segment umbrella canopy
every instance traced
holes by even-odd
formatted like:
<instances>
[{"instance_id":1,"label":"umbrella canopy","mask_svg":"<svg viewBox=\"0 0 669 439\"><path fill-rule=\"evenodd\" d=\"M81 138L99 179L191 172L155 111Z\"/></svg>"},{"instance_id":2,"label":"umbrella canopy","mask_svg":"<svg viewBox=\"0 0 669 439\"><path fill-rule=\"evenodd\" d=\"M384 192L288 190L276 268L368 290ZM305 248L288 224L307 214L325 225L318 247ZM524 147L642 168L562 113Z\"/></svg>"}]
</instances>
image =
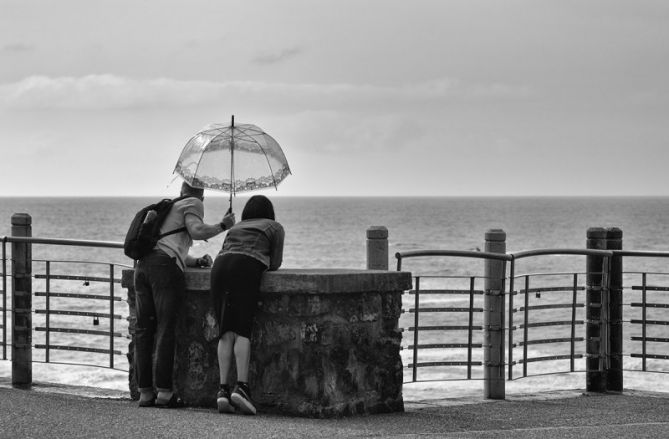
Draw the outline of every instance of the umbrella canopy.
<instances>
[{"instance_id":1,"label":"umbrella canopy","mask_svg":"<svg viewBox=\"0 0 669 439\"><path fill-rule=\"evenodd\" d=\"M174 171L193 187L212 189L230 193L230 201L232 201L232 196L238 192L250 191L270 187L275 187L291 173L286 157L276 140L255 125L249 124L234 125L234 115L230 125L212 124L197 133L187 142L177 161Z\"/></svg>"}]
</instances>

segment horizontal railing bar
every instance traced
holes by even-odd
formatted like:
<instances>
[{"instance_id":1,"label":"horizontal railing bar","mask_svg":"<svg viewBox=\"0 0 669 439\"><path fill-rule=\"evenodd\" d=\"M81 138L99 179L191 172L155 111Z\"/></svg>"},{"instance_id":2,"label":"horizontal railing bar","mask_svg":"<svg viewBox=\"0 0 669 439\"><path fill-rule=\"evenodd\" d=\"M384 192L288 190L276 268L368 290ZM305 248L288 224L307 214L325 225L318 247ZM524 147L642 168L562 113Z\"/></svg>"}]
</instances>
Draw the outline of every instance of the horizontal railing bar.
<instances>
[{"instance_id":1,"label":"horizontal railing bar","mask_svg":"<svg viewBox=\"0 0 669 439\"><path fill-rule=\"evenodd\" d=\"M113 367L109 367L109 365L105 365L86 363L72 362L48 361L33 359L33 363L51 364L52 365L56 364L60 365L75 366L94 367L96 368L116 370L118 371L127 372L129 371L127 367L125 368Z\"/></svg>"},{"instance_id":2,"label":"horizontal railing bar","mask_svg":"<svg viewBox=\"0 0 669 439\"><path fill-rule=\"evenodd\" d=\"M538 288L520 289L519 292L524 293L548 292L574 291L574 286L566 286L564 287L542 287ZM585 287L580 286L575 289L579 291L585 290Z\"/></svg>"},{"instance_id":3,"label":"horizontal railing bar","mask_svg":"<svg viewBox=\"0 0 669 439\"><path fill-rule=\"evenodd\" d=\"M431 294L429 295L442 294L459 294L468 295L472 293L478 295L484 294L483 290L447 289L426 289L424 290L422 289L417 291L421 295L426 295ZM410 290L406 292L412 295L416 295L416 290Z\"/></svg>"},{"instance_id":4,"label":"horizontal railing bar","mask_svg":"<svg viewBox=\"0 0 669 439\"><path fill-rule=\"evenodd\" d=\"M36 274L33 276L37 279L46 279L48 278L52 280L73 280L90 281L108 283L112 281L115 283L121 283L121 279L119 278L112 279L103 277L79 276L73 275L58 275L50 274L49 276L42 274Z\"/></svg>"},{"instance_id":5,"label":"horizontal railing bar","mask_svg":"<svg viewBox=\"0 0 669 439\"><path fill-rule=\"evenodd\" d=\"M623 274L627 274L629 275L634 274L638 275L640 274L644 274L656 276L669 276L669 272L663 272L643 271L624 271Z\"/></svg>"},{"instance_id":6,"label":"horizontal railing bar","mask_svg":"<svg viewBox=\"0 0 669 439\"><path fill-rule=\"evenodd\" d=\"M549 326L572 325L572 323L580 325L584 323L582 320L576 320L572 322L571 320L566 320L564 321L551 321L531 323L518 325L519 328L525 328Z\"/></svg>"},{"instance_id":7,"label":"horizontal railing bar","mask_svg":"<svg viewBox=\"0 0 669 439\"><path fill-rule=\"evenodd\" d=\"M574 337L573 339L570 337L566 337L564 338L557 338L549 339L533 340L525 342L519 342L515 345L518 346L531 345L540 344L559 343L566 342L571 342L572 340L576 342L584 341L584 337Z\"/></svg>"},{"instance_id":8,"label":"horizontal railing bar","mask_svg":"<svg viewBox=\"0 0 669 439\"><path fill-rule=\"evenodd\" d=\"M479 343L473 343L470 345L466 343L449 343L445 344L420 344L415 346L410 344L406 349L412 349L415 347L420 349L422 348L426 349L449 348L467 348L471 346L473 348L479 348L483 345Z\"/></svg>"},{"instance_id":9,"label":"horizontal railing bar","mask_svg":"<svg viewBox=\"0 0 669 439\"><path fill-rule=\"evenodd\" d=\"M37 349L52 349L61 350L76 351L96 353L106 354L108 355L112 353L115 354L122 354L122 351L115 350L112 352L108 349L93 348L73 346L53 345L54 344L46 345L41 344L37 344L33 346Z\"/></svg>"},{"instance_id":10,"label":"horizontal railing bar","mask_svg":"<svg viewBox=\"0 0 669 439\"><path fill-rule=\"evenodd\" d=\"M633 324L638 324L655 325L669 325L669 321L653 320L647 320L633 319L629 322Z\"/></svg>"},{"instance_id":11,"label":"horizontal railing bar","mask_svg":"<svg viewBox=\"0 0 669 439\"><path fill-rule=\"evenodd\" d=\"M479 361L465 362L467 361L446 361L444 362L434 362L414 363L407 365L407 368L421 367L444 366L468 366L470 365L475 366L479 366L483 363Z\"/></svg>"},{"instance_id":12,"label":"horizontal railing bar","mask_svg":"<svg viewBox=\"0 0 669 439\"><path fill-rule=\"evenodd\" d=\"M584 307L584 304L580 303L574 304L558 304L536 305L516 308L515 311L524 311L525 309L530 310L555 309L563 309L575 307L580 308Z\"/></svg>"},{"instance_id":13,"label":"horizontal railing bar","mask_svg":"<svg viewBox=\"0 0 669 439\"><path fill-rule=\"evenodd\" d=\"M81 240L54 238L24 237L9 236L5 238L7 242L22 243L40 244L63 245L90 247L123 248L123 242L107 241Z\"/></svg>"},{"instance_id":14,"label":"horizontal railing bar","mask_svg":"<svg viewBox=\"0 0 669 439\"><path fill-rule=\"evenodd\" d=\"M669 338L653 337L633 336L632 335L631 340L636 341L660 342L669 343Z\"/></svg>"},{"instance_id":15,"label":"horizontal railing bar","mask_svg":"<svg viewBox=\"0 0 669 439\"><path fill-rule=\"evenodd\" d=\"M520 259L533 256L560 255L578 255L589 256L612 257L614 253L610 250L582 249L564 249L548 248L546 249L537 249L515 252L510 254L515 259Z\"/></svg>"},{"instance_id":16,"label":"horizontal railing bar","mask_svg":"<svg viewBox=\"0 0 669 439\"><path fill-rule=\"evenodd\" d=\"M528 277L535 277L542 276L540 277L557 276L573 276L574 274L583 275L587 272L535 272L533 273L515 273L513 277L515 279L523 278Z\"/></svg>"},{"instance_id":17,"label":"horizontal railing bar","mask_svg":"<svg viewBox=\"0 0 669 439\"><path fill-rule=\"evenodd\" d=\"M473 330L481 330L483 326L426 326L420 326L417 328L421 331L426 330L469 330L470 328ZM407 331L414 331L416 327L409 327Z\"/></svg>"},{"instance_id":18,"label":"horizontal railing bar","mask_svg":"<svg viewBox=\"0 0 669 439\"><path fill-rule=\"evenodd\" d=\"M568 355L560 355L550 356L538 357L523 359L518 359L518 363L522 364L523 363L527 363L543 361L558 360L572 359L572 358L576 359L583 358L583 354L576 354L572 355L566 354Z\"/></svg>"},{"instance_id":19,"label":"horizontal railing bar","mask_svg":"<svg viewBox=\"0 0 669 439\"><path fill-rule=\"evenodd\" d=\"M397 252L394 256L398 259L429 256L446 256L463 257L483 259L493 259L497 260L510 261L512 260L512 256L505 254L499 253L472 251L444 250L414 250L416 251Z\"/></svg>"},{"instance_id":20,"label":"horizontal railing bar","mask_svg":"<svg viewBox=\"0 0 669 439\"><path fill-rule=\"evenodd\" d=\"M662 291L664 292L669 291L669 287L646 286L633 286L632 285L631 290L635 290L640 291L640 290L653 291Z\"/></svg>"},{"instance_id":21,"label":"horizontal railing bar","mask_svg":"<svg viewBox=\"0 0 669 439\"><path fill-rule=\"evenodd\" d=\"M485 279L485 276L481 276L479 275L475 276L469 275L455 275L433 274L421 274L412 276L415 278L428 279L470 279L473 277L477 279Z\"/></svg>"},{"instance_id":22,"label":"horizontal railing bar","mask_svg":"<svg viewBox=\"0 0 669 439\"><path fill-rule=\"evenodd\" d=\"M669 252L663 251L645 251L623 250L613 250L615 256L644 257L669 257Z\"/></svg>"},{"instance_id":23,"label":"horizontal railing bar","mask_svg":"<svg viewBox=\"0 0 669 439\"><path fill-rule=\"evenodd\" d=\"M656 308L669 308L669 304L648 303L634 302L629 304L632 307L637 307Z\"/></svg>"},{"instance_id":24,"label":"horizontal railing bar","mask_svg":"<svg viewBox=\"0 0 669 439\"><path fill-rule=\"evenodd\" d=\"M419 308L418 311L421 312L469 312L470 308L465 308L459 307L461 308ZM471 308L472 312L482 312L484 308ZM411 313L416 312L416 308L410 308L409 311Z\"/></svg>"},{"instance_id":25,"label":"horizontal railing bar","mask_svg":"<svg viewBox=\"0 0 669 439\"><path fill-rule=\"evenodd\" d=\"M111 297L106 296L91 294L68 293L44 292L34 292L35 296L40 297L44 297L48 296L54 298L68 298L87 299L91 299L104 300L109 301ZM119 296L114 296L113 299L115 301L123 301L126 300Z\"/></svg>"},{"instance_id":26,"label":"horizontal railing bar","mask_svg":"<svg viewBox=\"0 0 669 439\"><path fill-rule=\"evenodd\" d=\"M115 337L124 337L122 334L117 332L111 333L109 331L97 330L76 329L72 328L64 328L48 327L50 328L42 327L37 327L33 328L37 331L46 332L56 332L69 333L84 334L95 335L108 336L112 335Z\"/></svg>"},{"instance_id":27,"label":"horizontal railing bar","mask_svg":"<svg viewBox=\"0 0 669 439\"><path fill-rule=\"evenodd\" d=\"M649 354L637 354L633 353L629 355L634 358L641 358L656 359L660 359L669 360L669 355Z\"/></svg>"},{"instance_id":28,"label":"horizontal railing bar","mask_svg":"<svg viewBox=\"0 0 669 439\"><path fill-rule=\"evenodd\" d=\"M107 313L89 312L77 311L55 310L48 310L50 311L44 310L39 309L34 311L36 312L34 313L41 314L66 315L86 316L91 317L96 317L109 318L111 314ZM119 320L124 317L120 315L114 314L113 317L114 319Z\"/></svg>"}]
</instances>

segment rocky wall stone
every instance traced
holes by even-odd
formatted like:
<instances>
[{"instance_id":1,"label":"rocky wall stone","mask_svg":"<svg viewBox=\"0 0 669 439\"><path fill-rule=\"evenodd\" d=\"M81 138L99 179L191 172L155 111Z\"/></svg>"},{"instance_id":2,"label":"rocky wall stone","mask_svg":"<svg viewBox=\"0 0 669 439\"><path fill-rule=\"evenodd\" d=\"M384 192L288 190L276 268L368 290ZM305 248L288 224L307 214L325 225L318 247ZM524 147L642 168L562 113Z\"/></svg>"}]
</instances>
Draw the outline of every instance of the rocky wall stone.
<instances>
[{"instance_id":1,"label":"rocky wall stone","mask_svg":"<svg viewBox=\"0 0 669 439\"><path fill-rule=\"evenodd\" d=\"M252 395L260 411L311 417L332 417L398 411L403 411L402 388L403 375L400 354L401 332L398 327L402 292L412 286L410 273L363 270L281 270L265 274L261 288L261 300L253 331L252 350L249 377ZM174 379L177 391L190 405L214 407L219 378L216 353L218 329L209 303L208 288L208 269L187 274L188 295L177 324L177 341Z\"/></svg>"}]
</instances>

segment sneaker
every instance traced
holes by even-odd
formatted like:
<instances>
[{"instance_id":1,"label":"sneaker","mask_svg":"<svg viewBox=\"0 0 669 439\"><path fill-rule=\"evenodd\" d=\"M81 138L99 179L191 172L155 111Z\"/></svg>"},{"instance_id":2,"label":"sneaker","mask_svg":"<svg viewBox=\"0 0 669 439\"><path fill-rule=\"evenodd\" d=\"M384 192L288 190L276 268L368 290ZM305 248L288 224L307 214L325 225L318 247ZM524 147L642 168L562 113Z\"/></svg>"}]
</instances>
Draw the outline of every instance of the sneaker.
<instances>
[{"instance_id":1,"label":"sneaker","mask_svg":"<svg viewBox=\"0 0 669 439\"><path fill-rule=\"evenodd\" d=\"M232 405L230 401L230 395L228 389L220 389L217 394L216 399L219 413L234 413L235 409Z\"/></svg>"},{"instance_id":2,"label":"sneaker","mask_svg":"<svg viewBox=\"0 0 669 439\"><path fill-rule=\"evenodd\" d=\"M236 385L231 396L232 404L244 414L252 415L256 415L256 409L251 399L249 390L247 386L241 385Z\"/></svg>"},{"instance_id":3,"label":"sneaker","mask_svg":"<svg viewBox=\"0 0 669 439\"><path fill-rule=\"evenodd\" d=\"M139 407L152 407L155 405L156 395L151 391L143 391L145 392L140 391Z\"/></svg>"}]
</instances>

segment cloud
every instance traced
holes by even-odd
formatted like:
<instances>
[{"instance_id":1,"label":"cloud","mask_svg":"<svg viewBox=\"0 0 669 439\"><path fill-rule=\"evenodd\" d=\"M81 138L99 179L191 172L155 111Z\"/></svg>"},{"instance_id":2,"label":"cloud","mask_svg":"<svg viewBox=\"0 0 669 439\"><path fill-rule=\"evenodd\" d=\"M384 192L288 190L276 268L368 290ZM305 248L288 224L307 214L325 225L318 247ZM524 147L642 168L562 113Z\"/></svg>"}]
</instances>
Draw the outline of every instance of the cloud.
<instances>
[{"instance_id":1,"label":"cloud","mask_svg":"<svg viewBox=\"0 0 669 439\"><path fill-rule=\"evenodd\" d=\"M254 63L266 65L276 64L284 61L290 58L297 56L302 53L302 49L296 47L288 48L273 52L265 52L260 54L253 59Z\"/></svg>"},{"instance_id":2,"label":"cloud","mask_svg":"<svg viewBox=\"0 0 669 439\"><path fill-rule=\"evenodd\" d=\"M61 77L31 76L15 83L0 84L0 107L26 110L39 109L88 110L182 107L214 105L224 102L229 106L275 108L291 111L342 109L353 110L364 110L384 108L404 108L413 106L438 105L471 100L528 99L535 95L529 87L504 84L469 84L455 79L445 78L414 84L384 85L356 84L297 84L242 81L220 82L176 80L167 78L139 79L104 74L78 77Z\"/></svg>"},{"instance_id":3,"label":"cloud","mask_svg":"<svg viewBox=\"0 0 669 439\"><path fill-rule=\"evenodd\" d=\"M0 52L15 53L29 52L34 50L33 46L22 43L13 43L11 44L7 44L1 47L0 48Z\"/></svg>"}]
</instances>

